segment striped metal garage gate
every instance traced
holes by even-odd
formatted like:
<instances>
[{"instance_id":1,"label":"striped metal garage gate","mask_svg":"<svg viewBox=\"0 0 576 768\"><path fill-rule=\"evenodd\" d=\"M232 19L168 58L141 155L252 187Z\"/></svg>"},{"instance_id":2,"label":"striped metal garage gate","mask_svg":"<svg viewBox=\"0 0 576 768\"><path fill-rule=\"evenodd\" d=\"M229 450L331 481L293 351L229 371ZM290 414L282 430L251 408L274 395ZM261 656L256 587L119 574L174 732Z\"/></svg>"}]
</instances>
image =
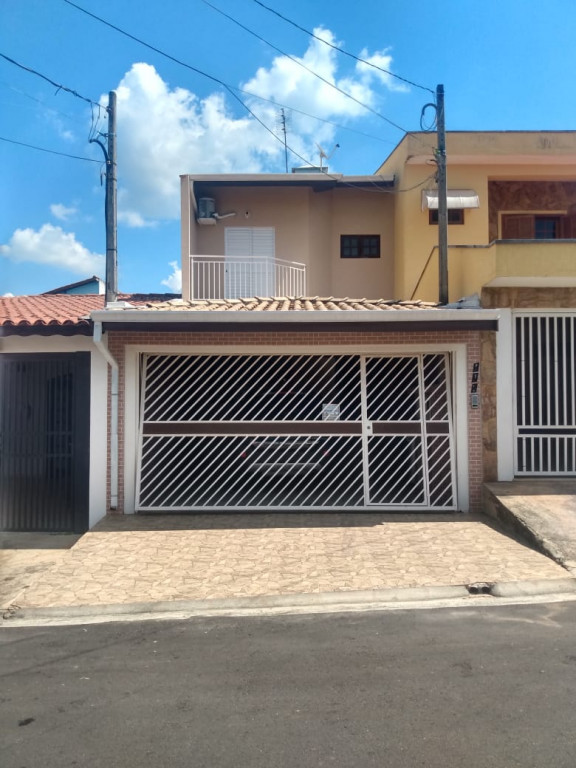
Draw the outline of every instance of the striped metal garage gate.
<instances>
[{"instance_id":1,"label":"striped metal garage gate","mask_svg":"<svg viewBox=\"0 0 576 768\"><path fill-rule=\"evenodd\" d=\"M309 354L213 355L143 354L137 495L137 510L198 511L237 509L291 510L378 509L411 510L454 510L456 503L454 443L452 421L451 365L449 353L374 356Z\"/></svg>"},{"instance_id":2,"label":"striped metal garage gate","mask_svg":"<svg viewBox=\"0 0 576 768\"><path fill-rule=\"evenodd\" d=\"M518 313L515 318L516 372L516 474L521 475L576 475L576 314L559 313Z\"/></svg>"}]
</instances>

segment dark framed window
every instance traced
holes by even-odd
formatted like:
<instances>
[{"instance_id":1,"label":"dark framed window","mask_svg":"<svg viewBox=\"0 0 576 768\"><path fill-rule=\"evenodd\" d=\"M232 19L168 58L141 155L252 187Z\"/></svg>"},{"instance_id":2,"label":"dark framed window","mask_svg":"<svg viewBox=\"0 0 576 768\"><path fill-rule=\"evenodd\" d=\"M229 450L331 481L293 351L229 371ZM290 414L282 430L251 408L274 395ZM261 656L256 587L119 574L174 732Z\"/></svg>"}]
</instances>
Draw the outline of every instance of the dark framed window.
<instances>
[{"instance_id":1,"label":"dark framed window","mask_svg":"<svg viewBox=\"0 0 576 768\"><path fill-rule=\"evenodd\" d=\"M341 258L380 258L380 235L341 235L340 246L340 254Z\"/></svg>"},{"instance_id":2,"label":"dark framed window","mask_svg":"<svg viewBox=\"0 0 576 768\"><path fill-rule=\"evenodd\" d=\"M560 239L572 239L574 231L573 221L571 216L556 214L502 214L501 225L501 239L533 239L537 240Z\"/></svg>"},{"instance_id":3,"label":"dark framed window","mask_svg":"<svg viewBox=\"0 0 576 768\"><path fill-rule=\"evenodd\" d=\"M464 209L448 209L447 211L448 225L464 225ZM438 225L438 209L429 209L429 225Z\"/></svg>"},{"instance_id":4,"label":"dark framed window","mask_svg":"<svg viewBox=\"0 0 576 768\"><path fill-rule=\"evenodd\" d=\"M560 239L560 217L556 216L535 216L534 225L534 239Z\"/></svg>"}]
</instances>

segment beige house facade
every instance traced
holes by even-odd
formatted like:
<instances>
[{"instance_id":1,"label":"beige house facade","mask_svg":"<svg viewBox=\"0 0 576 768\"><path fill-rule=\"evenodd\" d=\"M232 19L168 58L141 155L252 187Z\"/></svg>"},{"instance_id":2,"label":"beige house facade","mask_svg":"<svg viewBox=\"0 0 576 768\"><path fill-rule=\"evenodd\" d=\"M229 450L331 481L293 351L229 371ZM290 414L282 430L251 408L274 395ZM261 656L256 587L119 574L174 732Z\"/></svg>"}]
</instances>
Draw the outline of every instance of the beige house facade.
<instances>
[{"instance_id":1,"label":"beige house facade","mask_svg":"<svg viewBox=\"0 0 576 768\"><path fill-rule=\"evenodd\" d=\"M292 173L271 175L182 176L182 266L184 299L246 297L258 292L262 295L297 295L395 299L394 253L394 178L390 176L347 177L338 175ZM254 284L241 275L248 270L256 274L259 266L264 272L269 266L272 280ZM291 271L300 282L290 282Z\"/></svg>"}]
</instances>

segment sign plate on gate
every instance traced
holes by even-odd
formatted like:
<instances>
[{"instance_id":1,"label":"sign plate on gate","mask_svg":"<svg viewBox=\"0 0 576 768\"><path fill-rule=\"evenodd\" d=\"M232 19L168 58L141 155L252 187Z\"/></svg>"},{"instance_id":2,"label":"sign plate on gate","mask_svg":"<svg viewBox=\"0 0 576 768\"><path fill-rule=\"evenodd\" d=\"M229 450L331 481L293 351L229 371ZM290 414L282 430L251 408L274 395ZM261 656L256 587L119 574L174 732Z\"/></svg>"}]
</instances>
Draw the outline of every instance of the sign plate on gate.
<instances>
[{"instance_id":1,"label":"sign plate on gate","mask_svg":"<svg viewBox=\"0 0 576 768\"><path fill-rule=\"evenodd\" d=\"M327 404L323 404L322 409L322 417L323 421L338 421L340 418L340 404L329 403Z\"/></svg>"}]
</instances>

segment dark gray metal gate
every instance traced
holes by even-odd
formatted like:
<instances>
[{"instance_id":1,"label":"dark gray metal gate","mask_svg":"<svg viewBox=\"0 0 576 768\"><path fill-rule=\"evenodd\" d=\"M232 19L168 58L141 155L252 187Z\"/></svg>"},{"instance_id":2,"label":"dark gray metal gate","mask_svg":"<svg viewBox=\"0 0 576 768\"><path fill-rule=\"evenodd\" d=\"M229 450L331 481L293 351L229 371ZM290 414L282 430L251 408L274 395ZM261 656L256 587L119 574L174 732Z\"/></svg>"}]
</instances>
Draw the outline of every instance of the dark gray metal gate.
<instances>
[{"instance_id":1,"label":"dark gray metal gate","mask_svg":"<svg viewBox=\"0 0 576 768\"><path fill-rule=\"evenodd\" d=\"M90 356L88 352L64 354L0 354L0 525L3 530L18 531L86 531L88 526L90 364Z\"/></svg>"}]
</instances>

